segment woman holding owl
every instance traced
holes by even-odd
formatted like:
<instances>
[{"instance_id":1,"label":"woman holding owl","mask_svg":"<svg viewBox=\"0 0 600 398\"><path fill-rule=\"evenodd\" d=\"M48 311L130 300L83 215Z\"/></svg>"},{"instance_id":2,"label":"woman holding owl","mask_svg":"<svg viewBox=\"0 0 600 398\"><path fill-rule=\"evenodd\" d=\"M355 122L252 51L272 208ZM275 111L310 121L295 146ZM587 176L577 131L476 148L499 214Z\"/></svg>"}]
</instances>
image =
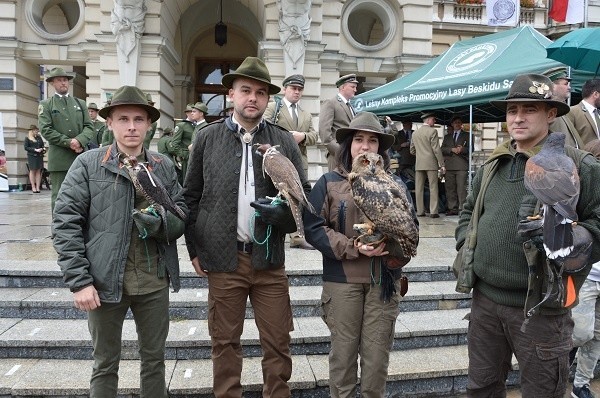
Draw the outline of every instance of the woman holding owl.
<instances>
[{"instance_id":1,"label":"woman holding owl","mask_svg":"<svg viewBox=\"0 0 600 398\"><path fill-rule=\"evenodd\" d=\"M331 350L329 356L329 373L330 395L336 397L356 397L357 371L357 360L360 353L361 372L360 397L379 398L384 396L388 370L389 354L393 344L395 323L401 298L401 269L411 258L402 256L391 256L384 242L378 245L355 244L356 233L353 229L354 224L365 222L364 216L355 203L348 177L354 159L364 153L371 152L383 156L385 170L389 168L388 150L394 142L394 135L385 133L376 115L368 112L361 112L353 119L348 128L339 128L335 135L340 147L336 169L323 175L316 183L308 198L317 213L304 212L305 239L323 254L323 266L322 317L331 331ZM405 185L399 178L394 178L400 188L410 196ZM411 203L412 216L409 221L419 225Z\"/></svg>"}]
</instances>

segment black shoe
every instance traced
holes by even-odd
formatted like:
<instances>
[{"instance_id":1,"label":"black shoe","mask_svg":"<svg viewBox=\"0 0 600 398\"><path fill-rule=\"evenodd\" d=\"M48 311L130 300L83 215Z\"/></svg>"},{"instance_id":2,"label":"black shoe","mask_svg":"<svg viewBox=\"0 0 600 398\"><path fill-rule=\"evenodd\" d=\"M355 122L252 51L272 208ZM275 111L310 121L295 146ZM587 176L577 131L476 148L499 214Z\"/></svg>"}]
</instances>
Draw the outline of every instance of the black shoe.
<instances>
[{"instance_id":1,"label":"black shoe","mask_svg":"<svg viewBox=\"0 0 600 398\"><path fill-rule=\"evenodd\" d=\"M307 242L305 241L303 241L301 242L290 246L290 248L295 248L307 250L315 250L315 248Z\"/></svg>"},{"instance_id":2,"label":"black shoe","mask_svg":"<svg viewBox=\"0 0 600 398\"><path fill-rule=\"evenodd\" d=\"M432 213L428 216L431 218L438 218L440 217L439 214L435 213Z\"/></svg>"},{"instance_id":3,"label":"black shoe","mask_svg":"<svg viewBox=\"0 0 600 398\"><path fill-rule=\"evenodd\" d=\"M595 398L595 396L589 389L589 385L585 385L581 387L575 387L574 385L571 395L574 398Z\"/></svg>"},{"instance_id":4,"label":"black shoe","mask_svg":"<svg viewBox=\"0 0 600 398\"><path fill-rule=\"evenodd\" d=\"M417 217L425 217L428 215L424 213L422 214L417 214Z\"/></svg>"}]
</instances>

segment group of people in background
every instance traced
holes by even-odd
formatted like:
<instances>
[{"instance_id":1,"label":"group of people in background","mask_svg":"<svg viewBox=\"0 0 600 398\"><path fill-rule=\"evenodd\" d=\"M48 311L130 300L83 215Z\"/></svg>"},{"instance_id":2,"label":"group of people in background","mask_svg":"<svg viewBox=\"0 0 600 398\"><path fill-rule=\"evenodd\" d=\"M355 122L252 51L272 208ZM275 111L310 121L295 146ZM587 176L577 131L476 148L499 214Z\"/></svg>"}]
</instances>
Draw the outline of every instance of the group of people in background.
<instances>
[{"instance_id":1,"label":"group of people in background","mask_svg":"<svg viewBox=\"0 0 600 398\"><path fill-rule=\"evenodd\" d=\"M157 153L148 149L160 115L151 98L136 87L120 87L103 109L68 95L70 76L60 68L52 69L46 79L57 93L39 104L38 128L32 125L26 143L32 189L39 193L44 144L39 133L48 141L48 168L52 182L52 234L60 266L77 308L88 312L88 322L94 348L94 365L90 384L92 396L115 396L117 392L121 329L129 308L137 325L141 364L141 394L166 397L164 355L169 323L169 287L179 291L179 262L175 241L184 234L188 254L196 274L208 279L208 324L212 347L214 396L242 396L242 332L248 298L252 304L263 353L263 396L289 397L292 366L290 339L293 322L285 264L284 238L290 233L290 247L321 251L323 258L322 318L330 330L329 383L331 397L365 396L383 398L401 292L400 277L411 256L391 255L383 245L355 245L352 225L364 219L352 196L348 175L355 158L364 153L379 153L387 171L392 157L398 161L394 182L410 198L407 178L414 180L415 200L410 219L418 231L419 217L439 218L438 180L445 177L446 216L459 215L456 250L473 250L470 267L457 268L459 273L470 273L473 301L468 334L469 362L468 397L502 396L513 352L519 363L523 396L563 397L573 341L581 346L572 396L590 398L589 383L600 352L599 328L600 316L595 310L600 278L600 212L600 192L593 183L600 177L600 164L588 154L573 148L584 147L598 155L594 142L600 137L600 79L590 80L583 85L583 102L570 108L565 103L570 78L560 70L517 76L505 100L492 103L505 112L510 140L499 146L474 178L473 191L467 196L467 181L473 145L460 117L455 115L440 145L434 112L424 112L421 127L413 132L411 120L403 120L399 131L388 117L382 124L376 115L366 112L356 113L351 103L359 83L355 73L339 77L337 95L321 104L318 133L313 128L311 114L300 105L306 81L303 75L287 76L280 87L272 83L268 69L260 58L247 57L236 71L222 76L230 101L225 118L207 124L208 107L202 102L186 105L185 119L162 132ZM594 244L591 253L573 252L569 259L584 265L574 273L581 304L570 313L571 306L543 309L531 317L522 310L534 300L542 301L542 289L528 279L528 266L546 263L544 252L523 252L529 242L542 232L516 228L520 220L536 215L535 198L527 192L522 179L527 158L538 152L556 124L567 136L567 154L577 160L581 184L576 245ZM264 178L262 156L254 145L269 143L290 160L315 213L304 212L304 231L298 231L289 206L270 199L278 192L270 178ZM308 176L307 146L315 145L319 138L327 146L328 170L311 189ZM146 169L163 186L159 196L150 195L136 175ZM167 197L185 214L183 220L165 209ZM474 225L478 232L475 246L468 236ZM384 292L383 279L390 279L392 288ZM429 185L429 203L426 207L425 182ZM548 86L541 94L530 89Z\"/></svg>"}]
</instances>

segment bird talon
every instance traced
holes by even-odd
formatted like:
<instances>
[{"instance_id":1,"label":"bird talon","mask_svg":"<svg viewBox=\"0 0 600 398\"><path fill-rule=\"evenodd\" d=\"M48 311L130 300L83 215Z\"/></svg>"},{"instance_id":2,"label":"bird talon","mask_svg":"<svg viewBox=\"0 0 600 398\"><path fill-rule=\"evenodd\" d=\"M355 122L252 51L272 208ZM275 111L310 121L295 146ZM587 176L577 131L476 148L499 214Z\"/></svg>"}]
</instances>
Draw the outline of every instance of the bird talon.
<instances>
[{"instance_id":1,"label":"bird talon","mask_svg":"<svg viewBox=\"0 0 600 398\"><path fill-rule=\"evenodd\" d=\"M542 216L538 214L539 215L532 216L528 216L526 217L528 221L533 221L542 219Z\"/></svg>"}]
</instances>

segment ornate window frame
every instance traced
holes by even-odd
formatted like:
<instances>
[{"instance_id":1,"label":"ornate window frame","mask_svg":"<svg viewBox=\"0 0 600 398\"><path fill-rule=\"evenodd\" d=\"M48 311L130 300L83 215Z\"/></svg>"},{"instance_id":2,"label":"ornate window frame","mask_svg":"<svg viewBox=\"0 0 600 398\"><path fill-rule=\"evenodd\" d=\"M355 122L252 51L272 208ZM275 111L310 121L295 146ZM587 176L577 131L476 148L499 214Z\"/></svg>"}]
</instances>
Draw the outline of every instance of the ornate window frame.
<instances>
[{"instance_id":1,"label":"ornate window frame","mask_svg":"<svg viewBox=\"0 0 600 398\"><path fill-rule=\"evenodd\" d=\"M395 36L398 19L394 10L385 0L355 0L347 3L342 12L342 30L345 37L352 46L363 51L378 51L383 49L391 43ZM365 45L358 42L353 38L348 25L348 20L351 14L361 10L367 10L377 15L383 24L385 35L380 43L373 45Z\"/></svg>"},{"instance_id":2,"label":"ornate window frame","mask_svg":"<svg viewBox=\"0 0 600 398\"><path fill-rule=\"evenodd\" d=\"M49 3L56 3L52 0L26 0L24 7L25 18L28 24L35 33L42 38L54 41L62 41L73 37L81 30L84 24L85 17L84 13L85 5L83 0L71 0L76 3L79 9L79 16L77 22L71 29L66 32L58 34L48 32L42 23L43 13Z\"/></svg>"}]
</instances>

